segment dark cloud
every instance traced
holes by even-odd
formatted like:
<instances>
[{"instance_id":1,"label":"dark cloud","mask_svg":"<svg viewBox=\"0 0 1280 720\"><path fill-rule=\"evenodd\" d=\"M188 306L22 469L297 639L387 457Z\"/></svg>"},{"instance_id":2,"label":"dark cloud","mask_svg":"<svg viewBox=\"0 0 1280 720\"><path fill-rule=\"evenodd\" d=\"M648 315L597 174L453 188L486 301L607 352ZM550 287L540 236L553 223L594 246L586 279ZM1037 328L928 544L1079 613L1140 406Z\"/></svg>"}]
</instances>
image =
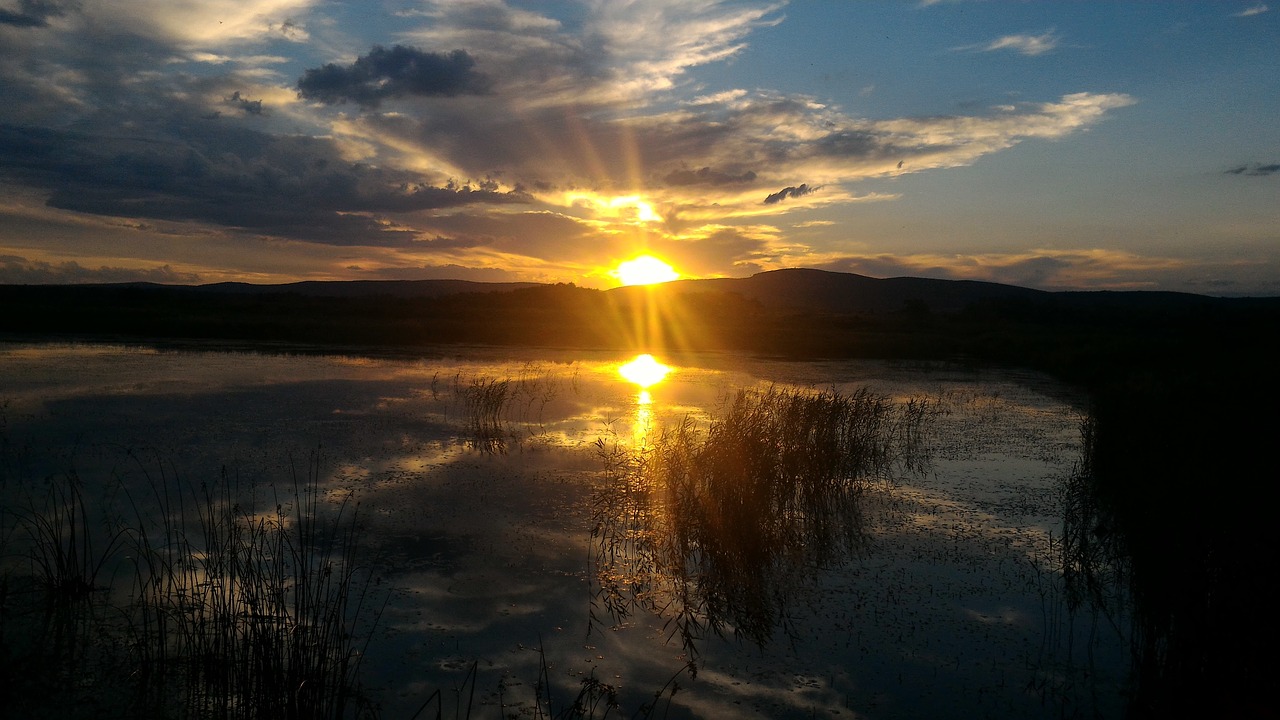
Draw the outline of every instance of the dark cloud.
<instances>
[{"instance_id":1,"label":"dark cloud","mask_svg":"<svg viewBox=\"0 0 1280 720\"><path fill-rule=\"evenodd\" d=\"M125 138L0 125L0 174L48 190L49 206L109 216L207 222L242 231L338 245L407 246L419 237L417 231L396 225L381 214L409 213L484 204L528 203L529 198L519 191L501 192L492 181L434 186L409 173L355 164L342 160L335 145L327 139L272 135L200 120L177 126L186 130L182 139L169 140Z\"/></svg>"},{"instance_id":2,"label":"dark cloud","mask_svg":"<svg viewBox=\"0 0 1280 720\"><path fill-rule=\"evenodd\" d=\"M704 167L697 170L682 169L671 172L663 178L665 183L672 186L684 186L705 185L716 186L752 183L757 177L755 172L749 171L738 174L734 174L713 170L709 167Z\"/></svg>"},{"instance_id":3,"label":"dark cloud","mask_svg":"<svg viewBox=\"0 0 1280 720\"><path fill-rule=\"evenodd\" d=\"M299 94L304 98L330 104L355 102L366 108L376 108L383 100L408 96L451 96L487 93L491 83L484 75L474 72L475 60L464 50L456 50L447 54L424 51L396 44L390 50L377 46L347 67L331 63L306 71L296 84Z\"/></svg>"},{"instance_id":4,"label":"dark cloud","mask_svg":"<svg viewBox=\"0 0 1280 720\"><path fill-rule=\"evenodd\" d=\"M0 8L0 25L8 25L18 27L44 27L48 25L48 19L52 17L59 17L65 14L64 4L45 0L19 0L17 11Z\"/></svg>"},{"instance_id":5,"label":"dark cloud","mask_svg":"<svg viewBox=\"0 0 1280 720\"><path fill-rule=\"evenodd\" d=\"M1270 164L1264 165L1257 163L1251 163L1232 168L1223 172L1226 174L1231 174L1260 177L1261 176L1268 176L1280 172L1280 164Z\"/></svg>"},{"instance_id":6,"label":"dark cloud","mask_svg":"<svg viewBox=\"0 0 1280 720\"><path fill-rule=\"evenodd\" d=\"M202 278L197 274L177 271L167 264L151 268L126 268L102 266L97 268L87 268L72 260L57 264L40 261L32 261L23 257L8 255L0 257L0 284L59 284L137 282L151 282L169 284L199 284Z\"/></svg>"},{"instance_id":7,"label":"dark cloud","mask_svg":"<svg viewBox=\"0 0 1280 720\"><path fill-rule=\"evenodd\" d=\"M778 203L786 199L803 197L819 190L821 186L817 186L811 187L806 184L802 184L797 187L787 187L775 193L769 195L763 200L763 204L769 205Z\"/></svg>"},{"instance_id":8,"label":"dark cloud","mask_svg":"<svg viewBox=\"0 0 1280 720\"><path fill-rule=\"evenodd\" d=\"M239 91L235 91L232 95L224 99L224 104L248 114L262 115L262 100L250 100L242 96Z\"/></svg>"}]
</instances>

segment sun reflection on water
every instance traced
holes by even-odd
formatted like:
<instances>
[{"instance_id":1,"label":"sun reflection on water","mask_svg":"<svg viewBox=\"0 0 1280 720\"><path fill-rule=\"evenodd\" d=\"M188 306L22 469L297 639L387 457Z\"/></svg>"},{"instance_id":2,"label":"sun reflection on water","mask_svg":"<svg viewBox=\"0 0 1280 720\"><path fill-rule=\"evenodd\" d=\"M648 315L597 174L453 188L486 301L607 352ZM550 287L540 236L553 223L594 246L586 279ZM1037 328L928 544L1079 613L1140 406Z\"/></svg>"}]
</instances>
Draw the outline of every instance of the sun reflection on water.
<instances>
[{"instance_id":1,"label":"sun reflection on water","mask_svg":"<svg viewBox=\"0 0 1280 720\"><path fill-rule=\"evenodd\" d=\"M671 367L659 363L651 354L642 354L618 368L618 372L623 378L640 387L642 396L646 396L648 388L661 382L670 373ZM641 404L650 402L651 400L640 400Z\"/></svg>"},{"instance_id":2,"label":"sun reflection on water","mask_svg":"<svg viewBox=\"0 0 1280 720\"><path fill-rule=\"evenodd\" d=\"M636 414L633 426L633 445L637 447L645 446L654 423L653 398L649 388L663 381L673 368L660 363L651 354L641 354L629 362L620 366L618 370L619 375L640 388L636 397Z\"/></svg>"}]
</instances>

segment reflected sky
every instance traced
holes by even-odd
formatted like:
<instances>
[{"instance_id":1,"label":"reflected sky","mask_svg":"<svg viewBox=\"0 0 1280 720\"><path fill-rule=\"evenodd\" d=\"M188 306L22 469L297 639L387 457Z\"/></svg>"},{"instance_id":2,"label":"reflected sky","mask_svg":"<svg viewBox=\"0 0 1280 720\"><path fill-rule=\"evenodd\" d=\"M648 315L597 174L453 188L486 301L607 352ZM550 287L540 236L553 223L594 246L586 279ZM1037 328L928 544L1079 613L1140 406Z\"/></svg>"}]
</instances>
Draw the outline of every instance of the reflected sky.
<instances>
[{"instance_id":1,"label":"reflected sky","mask_svg":"<svg viewBox=\"0 0 1280 720\"><path fill-rule=\"evenodd\" d=\"M640 363L672 369L644 387L621 373L638 358L608 354L453 349L431 358L347 358L0 344L0 430L9 445L0 472L38 478L75 467L97 498L108 495L101 482L146 482L138 468L197 485L231 475L246 487L288 483L291 460L323 447L325 484L358 493L367 551L391 597L368 663L382 677L385 716L410 717L430 691L461 679L452 668L483 657L482 673L535 682L539 637L553 663L552 682L571 694L591 671L647 698L681 666L680 647L667 644L660 617L643 617L588 637L590 494L603 473L593 442L602 437L632 449L687 418L703 424L736 389L775 385L842 390L864 386L895 398L928 395L947 404L932 441L937 458L931 475L873 491L867 500L893 511L869 530L873 541L861 566L816 578L813 605L793 605L796 641L747 651L731 640L703 644L700 676L677 696L671 717L808 717L815 708L880 718L936 715L1043 716L1041 700L1010 691L1035 678L1062 678L1062 693L1079 668L1028 669L1063 660L1040 636L1044 623L1060 623L1050 643L1089 642L1088 630L1044 609L1055 600L1049 564L1033 572L1026 560L1043 556L1057 524L1052 506L1055 484L1077 458L1079 409L1061 399L1061 387L1024 376L860 362L783 363L718 356L659 356ZM467 448L465 390L477 379L507 381L509 392L498 416L509 441L506 455L488 455ZM1116 670L1100 667L1096 676L1115 678Z\"/></svg>"}]
</instances>

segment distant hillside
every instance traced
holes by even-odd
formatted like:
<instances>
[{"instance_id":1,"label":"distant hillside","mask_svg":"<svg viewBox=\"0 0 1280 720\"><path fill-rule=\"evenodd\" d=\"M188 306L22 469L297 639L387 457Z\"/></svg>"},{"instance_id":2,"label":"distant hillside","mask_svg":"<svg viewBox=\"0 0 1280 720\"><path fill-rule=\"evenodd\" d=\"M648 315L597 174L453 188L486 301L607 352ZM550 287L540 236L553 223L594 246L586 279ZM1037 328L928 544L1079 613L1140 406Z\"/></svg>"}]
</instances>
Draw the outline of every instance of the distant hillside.
<instances>
[{"instance_id":1,"label":"distant hillside","mask_svg":"<svg viewBox=\"0 0 1280 720\"><path fill-rule=\"evenodd\" d=\"M880 279L855 274L809 269L785 269L759 273L750 277L677 281L654 287L627 287L610 290L610 294L638 297L647 293L677 296L722 293L736 295L774 311L868 316L925 311L937 314L952 314L984 308L1016 313L1019 308L1047 312L1093 313L1117 311L1151 313L1259 305L1276 307L1280 298L1219 298L1187 293L1159 291L1046 291L990 282L903 277Z\"/></svg>"},{"instance_id":2,"label":"distant hillside","mask_svg":"<svg viewBox=\"0 0 1280 720\"><path fill-rule=\"evenodd\" d=\"M957 312L979 301L998 300L1041 299L1051 294L1044 291L986 282L904 278L877 279L855 274L809 269L785 269L759 273L747 278L734 278L675 281L661 287L663 293L732 293L777 310L807 311L834 314L881 314L916 307L924 307L934 312ZM644 289L620 288L612 292L636 292Z\"/></svg>"},{"instance_id":3,"label":"distant hillside","mask_svg":"<svg viewBox=\"0 0 1280 720\"><path fill-rule=\"evenodd\" d=\"M446 279L422 280L305 281L282 284L255 284L239 282L228 282L191 286L160 285L152 283L136 283L118 284L114 287L163 288L189 290L195 292L243 295L294 294L309 297L372 297L425 298L482 292L503 292L539 286L538 283L516 282L496 283Z\"/></svg>"}]
</instances>

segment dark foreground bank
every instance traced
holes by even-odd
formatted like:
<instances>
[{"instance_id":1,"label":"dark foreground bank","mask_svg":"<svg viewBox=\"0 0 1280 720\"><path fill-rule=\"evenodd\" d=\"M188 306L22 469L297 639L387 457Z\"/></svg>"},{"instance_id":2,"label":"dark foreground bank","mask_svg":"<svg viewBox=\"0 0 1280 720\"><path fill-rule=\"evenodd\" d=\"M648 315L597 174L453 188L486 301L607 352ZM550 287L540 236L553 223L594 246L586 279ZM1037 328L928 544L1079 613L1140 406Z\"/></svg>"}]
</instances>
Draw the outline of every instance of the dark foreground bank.
<instances>
[{"instance_id":1,"label":"dark foreground bank","mask_svg":"<svg viewBox=\"0 0 1280 720\"><path fill-rule=\"evenodd\" d=\"M750 353L782 357L871 357L1011 364L1041 369L1087 389L1093 399L1082 472L1074 479L1067 518L1067 572L1077 603L1104 613L1134 617L1131 714L1136 717L1186 716L1273 717L1274 599L1263 585L1272 564L1276 421L1280 390L1273 368L1280 314L1278 299L1232 300L1161 294L971 293L968 287L896 295L862 307L837 292L822 302L796 302L798 286L780 287L771 293L725 290L604 292L561 285L432 296L359 295L342 297L290 292L218 293L159 287L0 287L0 337L121 341L152 339L222 343L287 343L340 349L388 348L408 351L451 343L657 350L663 348Z\"/></svg>"}]
</instances>

